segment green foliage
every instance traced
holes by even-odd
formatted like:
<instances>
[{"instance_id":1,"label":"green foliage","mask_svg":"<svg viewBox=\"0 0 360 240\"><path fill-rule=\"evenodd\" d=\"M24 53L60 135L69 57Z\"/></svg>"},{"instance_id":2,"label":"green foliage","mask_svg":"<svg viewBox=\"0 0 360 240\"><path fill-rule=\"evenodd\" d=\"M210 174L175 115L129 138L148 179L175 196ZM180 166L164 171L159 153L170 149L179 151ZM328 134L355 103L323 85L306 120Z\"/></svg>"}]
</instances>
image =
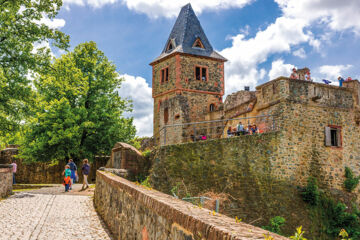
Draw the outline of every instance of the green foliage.
<instances>
[{"instance_id":1,"label":"green foliage","mask_svg":"<svg viewBox=\"0 0 360 240\"><path fill-rule=\"evenodd\" d=\"M307 182L307 186L306 187L301 194L304 201L310 204L311 205L317 205L319 201L319 199L320 193L318 188L316 179L312 177L309 177Z\"/></svg>"},{"instance_id":2,"label":"green foliage","mask_svg":"<svg viewBox=\"0 0 360 240\"><path fill-rule=\"evenodd\" d=\"M281 229L281 228L285 223L285 218L284 218L280 216L276 216L272 218L271 218L268 226L263 226L262 228L269 231L279 234L282 234Z\"/></svg>"},{"instance_id":3,"label":"green foliage","mask_svg":"<svg viewBox=\"0 0 360 240\"><path fill-rule=\"evenodd\" d=\"M291 236L290 239L297 240L308 240L304 237L303 236L305 232L303 231L302 230L302 226L301 226L297 228L295 233L294 236Z\"/></svg>"},{"instance_id":4,"label":"green foliage","mask_svg":"<svg viewBox=\"0 0 360 240\"><path fill-rule=\"evenodd\" d=\"M135 137L129 141L129 144L136 148L136 149L140 150L141 146L141 143L142 139L138 137Z\"/></svg>"},{"instance_id":5,"label":"green foliage","mask_svg":"<svg viewBox=\"0 0 360 240\"><path fill-rule=\"evenodd\" d=\"M74 51L63 55L52 64L52 71L38 77L33 83L38 91L38 103L34 110L35 114L31 119L28 127L25 132L24 142L22 144L22 157L28 161L43 161L62 160L66 158L80 159L85 158L92 160L96 154L108 154L115 143L119 141L127 142L134 137L136 131L131 119L122 117L123 112L132 110L129 102L120 98L117 89L121 87L122 80L116 71L116 67L111 63L97 47L94 42L88 42L75 47Z\"/></svg>"},{"instance_id":6,"label":"green foliage","mask_svg":"<svg viewBox=\"0 0 360 240\"><path fill-rule=\"evenodd\" d=\"M145 157L149 157L151 155L152 151L150 150L146 150L142 152L142 155Z\"/></svg>"},{"instance_id":7,"label":"green foliage","mask_svg":"<svg viewBox=\"0 0 360 240\"><path fill-rule=\"evenodd\" d=\"M346 205L340 202L336 202L333 200L322 194L321 197L321 209L323 213L323 220L325 224L325 232L329 235L333 237L337 237L339 233L342 229L345 229L349 235L356 239L360 238L360 225L358 213L356 210L350 211Z\"/></svg>"},{"instance_id":8,"label":"green foliage","mask_svg":"<svg viewBox=\"0 0 360 240\"><path fill-rule=\"evenodd\" d=\"M359 184L360 176L356 177L354 177L354 175L352 171L349 167L345 167L345 176L346 180L344 182L345 189L349 192L352 192L357 186Z\"/></svg>"},{"instance_id":9,"label":"green foliage","mask_svg":"<svg viewBox=\"0 0 360 240\"><path fill-rule=\"evenodd\" d=\"M151 187L149 176L145 179L145 180L140 183L141 185L149 188L152 188L152 185Z\"/></svg>"},{"instance_id":10,"label":"green foliage","mask_svg":"<svg viewBox=\"0 0 360 240\"><path fill-rule=\"evenodd\" d=\"M351 240L351 238L349 238L349 236L345 229L341 229L340 233L339 234L340 238L341 236L341 240Z\"/></svg>"},{"instance_id":11,"label":"green foliage","mask_svg":"<svg viewBox=\"0 0 360 240\"><path fill-rule=\"evenodd\" d=\"M30 85L29 75L41 74L50 70L51 58L50 48L44 47L47 43L51 43L53 47L64 49L68 47L69 38L61 32L45 25L41 20L46 19L52 20L57 14L62 4L62 0L43 0L39 1L21 0L0 1L0 137L17 130L20 122L30 114L29 106L34 103L33 100L34 94Z\"/></svg>"}]
</instances>

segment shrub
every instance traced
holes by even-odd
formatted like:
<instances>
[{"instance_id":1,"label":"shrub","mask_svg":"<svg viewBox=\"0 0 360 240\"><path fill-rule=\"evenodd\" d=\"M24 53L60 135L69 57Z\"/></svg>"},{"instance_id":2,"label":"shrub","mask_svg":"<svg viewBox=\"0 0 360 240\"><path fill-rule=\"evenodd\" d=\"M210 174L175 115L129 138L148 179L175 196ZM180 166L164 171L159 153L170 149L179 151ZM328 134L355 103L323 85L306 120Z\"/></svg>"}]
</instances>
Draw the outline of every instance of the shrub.
<instances>
[{"instance_id":1,"label":"shrub","mask_svg":"<svg viewBox=\"0 0 360 240\"><path fill-rule=\"evenodd\" d=\"M360 235L360 225L359 220L356 209L350 212L347 206L341 202L337 202L322 195L321 200L321 207L324 212L324 216L327 222L326 227L326 233L333 237L337 237L339 233L344 228L350 236L357 240Z\"/></svg>"},{"instance_id":2,"label":"shrub","mask_svg":"<svg viewBox=\"0 0 360 240\"><path fill-rule=\"evenodd\" d=\"M319 203L319 199L320 193L318 188L316 179L313 177L309 177L307 182L307 186L306 187L301 194L304 201L312 205L316 205Z\"/></svg>"},{"instance_id":3,"label":"shrub","mask_svg":"<svg viewBox=\"0 0 360 240\"><path fill-rule=\"evenodd\" d=\"M263 226L262 228L269 231L279 234L283 234L281 232L281 228L284 224L286 219L280 216L276 216L270 219L270 221L269 226Z\"/></svg>"},{"instance_id":4,"label":"shrub","mask_svg":"<svg viewBox=\"0 0 360 240\"><path fill-rule=\"evenodd\" d=\"M149 188L152 188L151 183L150 185L149 175L145 180L141 182L141 185Z\"/></svg>"},{"instance_id":5,"label":"shrub","mask_svg":"<svg viewBox=\"0 0 360 240\"><path fill-rule=\"evenodd\" d=\"M294 236L291 236L290 239L297 240L307 240L307 239L303 237L304 233L304 231L302 231L302 226L301 226L297 228L295 233Z\"/></svg>"},{"instance_id":6,"label":"shrub","mask_svg":"<svg viewBox=\"0 0 360 240\"><path fill-rule=\"evenodd\" d=\"M357 186L359 183L360 177L354 177L352 170L348 167L345 167L345 177L346 179L344 183L345 187L345 188L348 192L352 192Z\"/></svg>"},{"instance_id":7,"label":"shrub","mask_svg":"<svg viewBox=\"0 0 360 240\"><path fill-rule=\"evenodd\" d=\"M151 155L152 151L150 150L146 150L142 152L142 155L145 157L149 157Z\"/></svg>"}]
</instances>

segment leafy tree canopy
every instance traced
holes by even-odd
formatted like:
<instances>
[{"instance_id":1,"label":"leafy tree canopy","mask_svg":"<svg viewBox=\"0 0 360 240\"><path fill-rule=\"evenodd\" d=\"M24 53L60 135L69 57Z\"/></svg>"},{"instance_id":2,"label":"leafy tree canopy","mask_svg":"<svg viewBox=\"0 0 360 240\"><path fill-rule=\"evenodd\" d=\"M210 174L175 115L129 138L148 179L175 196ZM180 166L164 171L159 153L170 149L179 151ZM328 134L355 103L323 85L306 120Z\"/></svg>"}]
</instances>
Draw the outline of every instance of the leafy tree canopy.
<instances>
[{"instance_id":1,"label":"leafy tree canopy","mask_svg":"<svg viewBox=\"0 0 360 240\"><path fill-rule=\"evenodd\" d=\"M43 47L35 48L34 46L43 44L49 42L54 46L65 50L68 46L69 38L65 34L42 23L41 19L53 19L57 14L62 4L62 0L0 0L0 136L4 136L7 133L14 131L18 123L22 120L27 109L27 105L30 101L32 97L32 93L29 78L30 74L47 72L51 59L50 49Z\"/></svg>"},{"instance_id":2,"label":"leafy tree canopy","mask_svg":"<svg viewBox=\"0 0 360 240\"><path fill-rule=\"evenodd\" d=\"M117 72L114 64L109 61L93 42L78 45L74 51L63 55L52 64L52 71L42 75L35 80L35 86L38 92L38 99L39 103L36 109L36 114L31 120L28 128L25 132L22 155L26 159L32 161L40 161L61 160L67 158L72 158L76 159L87 158L93 159L96 154L109 154L112 147L117 141L128 141L134 137L136 131L131 119L122 117L123 111L131 111L131 104L119 96L117 90L121 85L122 80Z\"/></svg>"}]
</instances>

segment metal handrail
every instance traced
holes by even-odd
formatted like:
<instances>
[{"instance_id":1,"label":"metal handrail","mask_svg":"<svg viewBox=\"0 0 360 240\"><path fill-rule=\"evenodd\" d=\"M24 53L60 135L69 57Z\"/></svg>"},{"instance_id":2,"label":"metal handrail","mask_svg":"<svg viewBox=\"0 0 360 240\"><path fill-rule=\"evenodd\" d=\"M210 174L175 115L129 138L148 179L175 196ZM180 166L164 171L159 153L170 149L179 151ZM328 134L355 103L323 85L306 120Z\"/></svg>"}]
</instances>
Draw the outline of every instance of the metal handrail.
<instances>
[{"instance_id":1,"label":"metal handrail","mask_svg":"<svg viewBox=\"0 0 360 240\"><path fill-rule=\"evenodd\" d=\"M270 117L274 117L279 115L262 115L258 116L251 117L237 118L226 119L212 120L208 121L194 122L180 124L164 125L160 131L159 129L159 134L164 128L169 127L179 126L190 125L194 125L206 123L220 122L229 121L237 120L252 119L257 118Z\"/></svg>"}]
</instances>

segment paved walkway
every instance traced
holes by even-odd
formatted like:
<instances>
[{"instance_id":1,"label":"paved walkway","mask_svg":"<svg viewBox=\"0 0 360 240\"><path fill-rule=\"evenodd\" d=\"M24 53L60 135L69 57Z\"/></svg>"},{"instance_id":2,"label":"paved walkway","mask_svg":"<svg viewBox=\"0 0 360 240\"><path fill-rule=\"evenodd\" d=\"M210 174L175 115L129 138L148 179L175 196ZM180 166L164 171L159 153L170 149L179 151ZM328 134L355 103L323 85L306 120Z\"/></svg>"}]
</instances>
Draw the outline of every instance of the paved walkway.
<instances>
[{"instance_id":1,"label":"paved walkway","mask_svg":"<svg viewBox=\"0 0 360 240\"><path fill-rule=\"evenodd\" d=\"M75 186L71 193L64 193L64 188L59 185L53 187L19 192L12 196L4 200L0 201L0 240L58 240L88 240L92 239L101 240L105 239L108 240L112 239L95 210L93 205L92 196L92 191L83 192L79 192L81 185L73 185Z\"/></svg>"}]
</instances>

